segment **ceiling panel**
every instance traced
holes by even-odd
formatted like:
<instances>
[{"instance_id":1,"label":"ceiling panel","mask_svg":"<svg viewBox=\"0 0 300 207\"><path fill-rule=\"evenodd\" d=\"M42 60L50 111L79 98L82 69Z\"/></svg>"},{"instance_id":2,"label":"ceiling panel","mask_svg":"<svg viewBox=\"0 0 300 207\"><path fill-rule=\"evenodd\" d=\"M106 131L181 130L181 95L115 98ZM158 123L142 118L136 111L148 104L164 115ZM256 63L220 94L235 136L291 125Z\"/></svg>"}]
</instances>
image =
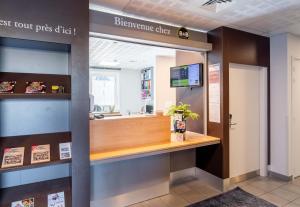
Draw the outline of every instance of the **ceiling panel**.
<instances>
[{"instance_id":1,"label":"ceiling panel","mask_svg":"<svg viewBox=\"0 0 300 207\"><path fill-rule=\"evenodd\" d=\"M99 5L104 6L106 6L113 9L121 10L131 1L129 0L120 0L122 1L118 0L93 0L92 2Z\"/></svg>"},{"instance_id":2,"label":"ceiling panel","mask_svg":"<svg viewBox=\"0 0 300 207\"><path fill-rule=\"evenodd\" d=\"M130 43L91 37L90 40L90 52L89 50L90 58L90 66L108 68L138 69L142 69L147 67L154 66L156 56L175 56L175 49L164 48Z\"/></svg>"},{"instance_id":3,"label":"ceiling panel","mask_svg":"<svg viewBox=\"0 0 300 207\"><path fill-rule=\"evenodd\" d=\"M124 13L167 22L192 28L199 29L210 30L220 26L230 26L257 33L268 35L275 33L278 31L284 31L288 32L292 27L294 32L300 34L300 27L299 31L292 25L298 25L300 18L300 0L233 0L228 6L224 6L224 9L216 13L201 5L208 0L132 0L128 1L118 0L91 0L92 3L115 9Z\"/></svg>"}]
</instances>

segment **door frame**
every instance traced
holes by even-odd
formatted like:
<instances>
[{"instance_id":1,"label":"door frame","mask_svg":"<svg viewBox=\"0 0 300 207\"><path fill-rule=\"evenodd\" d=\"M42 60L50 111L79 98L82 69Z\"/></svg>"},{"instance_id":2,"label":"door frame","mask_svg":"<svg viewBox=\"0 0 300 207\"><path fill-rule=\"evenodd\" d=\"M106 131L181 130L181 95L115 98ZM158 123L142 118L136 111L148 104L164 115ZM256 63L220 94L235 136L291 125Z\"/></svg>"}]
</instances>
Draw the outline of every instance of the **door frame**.
<instances>
[{"instance_id":1,"label":"door frame","mask_svg":"<svg viewBox=\"0 0 300 207\"><path fill-rule=\"evenodd\" d=\"M260 133L259 131L260 137L260 143L259 150L260 154L259 167L259 175L264 177L268 175L268 119L269 121L268 114L268 67L265 67L253 65L239 64L233 63L229 63L229 71L232 65L252 67L257 67L259 71L260 81L260 113L259 117L260 125ZM229 161L229 167L230 165L230 159ZM230 133L229 135L229 140L230 138Z\"/></svg>"},{"instance_id":2,"label":"door frame","mask_svg":"<svg viewBox=\"0 0 300 207\"><path fill-rule=\"evenodd\" d=\"M288 156L289 160L288 161L288 169L293 179L295 176L296 171L295 167L296 163L295 161L296 153L295 155L296 150L294 145L293 128L293 103L293 85L292 81L293 75L294 63L295 61L299 61L300 63L300 58L292 56L290 60L291 61L288 68L288 143L289 141L288 148Z\"/></svg>"}]
</instances>

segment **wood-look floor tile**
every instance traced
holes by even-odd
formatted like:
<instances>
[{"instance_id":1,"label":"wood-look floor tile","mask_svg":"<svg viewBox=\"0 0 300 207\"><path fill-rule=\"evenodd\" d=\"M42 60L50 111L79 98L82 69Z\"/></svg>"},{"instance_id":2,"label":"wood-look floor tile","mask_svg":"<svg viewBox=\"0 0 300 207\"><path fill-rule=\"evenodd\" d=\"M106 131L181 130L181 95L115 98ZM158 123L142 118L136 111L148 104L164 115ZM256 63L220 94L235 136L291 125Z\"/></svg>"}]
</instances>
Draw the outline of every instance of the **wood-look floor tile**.
<instances>
[{"instance_id":1,"label":"wood-look floor tile","mask_svg":"<svg viewBox=\"0 0 300 207\"><path fill-rule=\"evenodd\" d=\"M191 189L196 191L202 194L204 194L212 196L216 195L221 193L222 192L210 186L205 183L197 181L193 181L195 182L191 182L187 184Z\"/></svg>"},{"instance_id":2,"label":"wood-look floor tile","mask_svg":"<svg viewBox=\"0 0 300 207\"><path fill-rule=\"evenodd\" d=\"M159 198L155 198L144 202L143 205L145 205L145 207L170 207L168 206L162 201L160 197Z\"/></svg>"},{"instance_id":3,"label":"wood-look floor tile","mask_svg":"<svg viewBox=\"0 0 300 207\"><path fill-rule=\"evenodd\" d=\"M269 180L260 180L252 182L251 181L250 185L256 188L258 188L266 192L269 192L274 190L279 187L278 185L268 181Z\"/></svg>"},{"instance_id":4,"label":"wood-look floor tile","mask_svg":"<svg viewBox=\"0 0 300 207\"><path fill-rule=\"evenodd\" d=\"M160 197L161 199L167 206L172 207L184 207L188 205L189 203L178 195L176 196L170 194L165 196Z\"/></svg>"},{"instance_id":5,"label":"wood-look floor tile","mask_svg":"<svg viewBox=\"0 0 300 207\"><path fill-rule=\"evenodd\" d=\"M279 197L287 200L292 201L298 198L300 198L300 194L299 194L292 192L286 190L281 188L277 188L279 189L276 189L273 191L271 193Z\"/></svg>"},{"instance_id":6,"label":"wood-look floor tile","mask_svg":"<svg viewBox=\"0 0 300 207\"><path fill-rule=\"evenodd\" d=\"M295 179L293 182L292 180L292 184L294 184L300 186L300 178Z\"/></svg>"},{"instance_id":7,"label":"wood-look floor tile","mask_svg":"<svg viewBox=\"0 0 300 207\"><path fill-rule=\"evenodd\" d=\"M289 203L283 207L300 207L300 205L296 204L292 202L290 203Z\"/></svg>"},{"instance_id":8,"label":"wood-look floor tile","mask_svg":"<svg viewBox=\"0 0 300 207\"><path fill-rule=\"evenodd\" d=\"M294 193L300 194L300 186L293 184L288 184L280 187L283 189Z\"/></svg>"},{"instance_id":9,"label":"wood-look floor tile","mask_svg":"<svg viewBox=\"0 0 300 207\"><path fill-rule=\"evenodd\" d=\"M300 205L300 198L299 198L295 200L294 199L293 203L299 205Z\"/></svg>"},{"instance_id":10,"label":"wood-look floor tile","mask_svg":"<svg viewBox=\"0 0 300 207\"><path fill-rule=\"evenodd\" d=\"M199 193L199 192L191 190L191 191L186 192L180 195L183 198L188 202L191 204L194 203L204 200L208 198L207 195Z\"/></svg>"},{"instance_id":11,"label":"wood-look floor tile","mask_svg":"<svg viewBox=\"0 0 300 207\"><path fill-rule=\"evenodd\" d=\"M250 185L248 185L240 187L247 192L253 195L257 196L265 194L266 192L263 190Z\"/></svg>"},{"instance_id":12,"label":"wood-look floor tile","mask_svg":"<svg viewBox=\"0 0 300 207\"><path fill-rule=\"evenodd\" d=\"M300 207L300 179L290 183L278 180L273 178L260 177L256 177L249 180L239 183L232 185L230 189L234 189L236 187L240 187L244 190L254 195L262 197L262 198L279 206L294 207ZM171 186L170 190L170 194L130 206L131 207L184 207L190 204L198 202L212 197L223 192L208 185L204 182L200 180L188 178Z\"/></svg>"},{"instance_id":13,"label":"wood-look floor tile","mask_svg":"<svg viewBox=\"0 0 300 207\"><path fill-rule=\"evenodd\" d=\"M275 205L279 207L283 206L289 203L290 201L283 199L271 193L266 193L268 194L265 194L261 196L260 197L265 200L269 202L274 204Z\"/></svg>"},{"instance_id":14,"label":"wood-look floor tile","mask_svg":"<svg viewBox=\"0 0 300 207\"><path fill-rule=\"evenodd\" d=\"M170 189L171 192L175 192L175 193L180 195L180 194L188 192L192 190L188 185L186 185L180 184L182 185L175 186Z\"/></svg>"},{"instance_id":15,"label":"wood-look floor tile","mask_svg":"<svg viewBox=\"0 0 300 207\"><path fill-rule=\"evenodd\" d=\"M133 205L127 206L130 207L148 207L146 206L142 203L138 203Z\"/></svg>"}]
</instances>

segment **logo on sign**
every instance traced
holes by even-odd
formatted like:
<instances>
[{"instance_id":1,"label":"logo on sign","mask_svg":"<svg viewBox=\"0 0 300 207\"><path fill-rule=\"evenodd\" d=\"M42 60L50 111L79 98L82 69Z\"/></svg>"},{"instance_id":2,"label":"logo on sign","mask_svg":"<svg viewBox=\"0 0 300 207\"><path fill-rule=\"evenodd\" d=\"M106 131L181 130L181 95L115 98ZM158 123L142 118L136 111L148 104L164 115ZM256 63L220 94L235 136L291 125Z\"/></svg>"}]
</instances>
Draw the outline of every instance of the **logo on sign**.
<instances>
[{"instance_id":1,"label":"logo on sign","mask_svg":"<svg viewBox=\"0 0 300 207\"><path fill-rule=\"evenodd\" d=\"M187 29L183 27L181 27L178 31L178 37L182 39L188 39L189 37L189 33Z\"/></svg>"}]
</instances>

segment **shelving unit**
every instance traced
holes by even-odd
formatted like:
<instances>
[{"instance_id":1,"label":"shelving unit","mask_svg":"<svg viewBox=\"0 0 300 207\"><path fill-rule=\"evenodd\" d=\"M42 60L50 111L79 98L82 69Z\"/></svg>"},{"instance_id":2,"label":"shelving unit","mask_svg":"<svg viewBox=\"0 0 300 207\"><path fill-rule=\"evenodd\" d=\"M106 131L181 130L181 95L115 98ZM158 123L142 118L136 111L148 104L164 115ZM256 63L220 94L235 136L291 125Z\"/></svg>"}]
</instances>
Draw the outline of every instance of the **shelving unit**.
<instances>
[{"instance_id":1,"label":"shelving unit","mask_svg":"<svg viewBox=\"0 0 300 207\"><path fill-rule=\"evenodd\" d=\"M72 160L62 161L55 159L48 163L26 166L14 169L0 171L0 206L10 207L10 202L29 197L22 193L28 189L31 194L39 196L38 192L50 185L53 192L59 192L66 188L71 196L67 196L67 206L78 207L85 207L90 206L90 171L89 148L89 121L88 117L89 109L89 0L74 2L70 0L64 1L55 0L42 2L42 1L21 0L18 7L10 0L1 0L0 12L3 19L10 21L11 25L1 26L0 33L0 77L7 75L12 75L17 83L16 87L21 86L14 94L0 94L0 148L4 139L11 138L17 140L23 136L39 135L43 134L70 133L69 139L72 143ZM24 94L25 87L20 85L22 77L31 75L32 79L24 77L24 81L43 81L47 87L47 94ZM51 84L61 84L65 86L65 94L51 94ZM46 190L41 203L37 197L35 207L47 207ZM55 179L70 176L69 181L63 184L64 188L60 188ZM56 140L56 144L64 140L50 136L48 140ZM9 192L14 196L7 202L5 195ZM28 146L33 142L28 138ZM45 181L38 185L34 185L39 181ZM14 25L18 22L21 26ZM28 184L23 187L19 185ZM3 152L0 151L1 157Z\"/></svg>"},{"instance_id":2,"label":"shelving unit","mask_svg":"<svg viewBox=\"0 0 300 207\"><path fill-rule=\"evenodd\" d=\"M16 93L12 94L0 94L0 99L71 99L71 94L66 93L62 94L52 94L48 93L44 94L27 94L19 93Z\"/></svg>"},{"instance_id":3,"label":"shelving unit","mask_svg":"<svg viewBox=\"0 0 300 207\"><path fill-rule=\"evenodd\" d=\"M141 98L143 102L143 104L145 108L145 112L147 112L147 105L148 107L150 106L153 110L154 92L153 85L154 87L153 76L153 67L149 67L142 70L141 71Z\"/></svg>"},{"instance_id":4,"label":"shelving unit","mask_svg":"<svg viewBox=\"0 0 300 207\"><path fill-rule=\"evenodd\" d=\"M153 68L151 67L152 68L147 68L142 70L141 73L141 82L142 98L143 100L152 99L153 94L152 90L153 84L152 76L153 78Z\"/></svg>"},{"instance_id":5,"label":"shelving unit","mask_svg":"<svg viewBox=\"0 0 300 207\"><path fill-rule=\"evenodd\" d=\"M71 177L66 177L68 178L64 178L47 181L39 182L31 184L24 185L13 187L2 189L0 190L0 194L1 200L0 207L9 207L11 206L11 202L22 199L30 198L34 197L35 206L39 207L43 207L47 206L47 195L50 194L63 191L64 192L65 200L66 207L70 207L72 206L71 201L72 203L71 184Z\"/></svg>"},{"instance_id":6,"label":"shelving unit","mask_svg":"<svg viewBox=\"0 0 300 207\"><path fill-rule=\"evenodd\" d=\"M8 137L0 137L0 152L1 150L0 159L2 162L3 158L3 152L5 148L18 147L25 147L24 158L24 162L23 166L14 167L8 168L0 168L0 172L5 172L29 169L54 165L69 163L71 163L71 159L65 160L60 160L59 153L59 143L71 142L71 132L62 132L60 133L43 134L33 135L22 136ZM44 144L50 144L50 162L39 163L35 164L31 164L31 145L42 145Z\"/></svg>"},{"instance_id":7,"label":"shelving unit","mask_svg":"<svg viewBox=\"0 0 300 207\"><path fill-rule=\"evenodd\" d=\"M34 170L38 168L42 170L46 170L58 165L61 165L68 170L71 170L68 165L64 166L62 165L68 164L72 165L72 159L60 160L59 145L61 143L72 142L72 134L69 121L71 118L70 110L71 104L71 68L69 64L69 58L71 50L70 45L64 44L35 41L0 37L0 46L8 48L0 50L0 58L3 51L9 54L3 56L4 61L13 52L33 58L24 60L24 65L15 64L9 57L6 63L0 64L0 81L16 81L14 93L5 94L3 92L0 96L0 128L7 128L0 133L0 162L2 163L5 148L25 147L23 166L4 168L0 168L0 174L18 173L29 169ZM65 192L65 203L68 207L72 206L72 177L64 177L53 180L45 176L41 182L36 182L34 178L30 178L29 184L22 185L22 183L15 185L10 184L6 187L0 189L0 207L8 207L13 202L33 197L35 206L47 206L47 195L52 193ZM36 164L31 164L31 148L35 145L44 145L50 143L50 161ZM46 86L46 93L26 94L26 82L33 82L31 81L43 82ZM51 63L57 56L66 68L51 70ZM51 88L52 85L64 86L64 93L52 93ZM21 130L6 126L9 124L21 124L24 122L30 122ZM32 54L39 54L45 61L37 61ZM42 123L44 125L42 133L33 133L41 130L35 125ZM36 73L31 73L30 65L35 65L35 68L42 67L39 69L35 69ZM65 128L69 126L65 131L54 130L56 129ZM48 60L47 54L54 56ZM52 75L53 71L61 73ZM27 49L31 54L25 54ZM16 67L18 71L12 71ZM35 107L27 107L32 104ZM47 117L53 117L48 121ZM45 119L42 118L45 114ZM6 119L10 120L7 123ZM9 69L6 69L7 65Z\"/></svg>"},{"instance_id":8,"label":"shelving unit","mask_svg":"<svg viewBox=\"0 0 300 207\"><path fill-rule=\"evenodd\" d=\"M70 99L71 97L71 76L69 75L42 74L24 73L1 72L0 72L0 81L16 81L16 83L14 93L4 94L0 94L0 99L5 99L28 98L37 98L42 99L40 98L53 99ZM28 94L25 93L26 86L26 82L28 82L29 81L38 81L43 82L46 86L46 93ZM52 93L51 88L52 85L59 85L64 86L64 93Z\"/></svg>"}]
</instances>

